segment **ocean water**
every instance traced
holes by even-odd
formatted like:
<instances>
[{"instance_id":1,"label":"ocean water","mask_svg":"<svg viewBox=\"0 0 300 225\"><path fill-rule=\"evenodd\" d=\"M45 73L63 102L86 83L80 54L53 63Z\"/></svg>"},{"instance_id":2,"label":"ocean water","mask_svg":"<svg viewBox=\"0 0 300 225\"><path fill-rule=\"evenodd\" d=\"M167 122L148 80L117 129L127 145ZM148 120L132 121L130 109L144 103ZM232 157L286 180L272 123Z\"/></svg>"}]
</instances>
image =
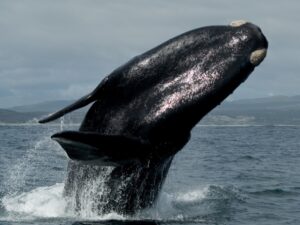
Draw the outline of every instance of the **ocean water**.
<instances>
[{"instance_id":1,"label":"ocean water","mask_svg":"<svg viewBox=\"0 0 300 225\"><path fill-rule=\"evenodd\" d=\"M17 224L40 224L44 225L61 224L164 224L256 224L300 224L300 127L296 126L198 126L194 128L191 139L184 149L176 155L158 200L155 206L131 217L127 217L113 213L102 215L93 214L89 209L89 198L86 199L87 206L77 215L63 195L63 189L67 163L67 157L60 147L50 139L50 135L63 129L75 129L70 125L25 125L0 125L0 225Z\"/></svg>"}]
</instances>

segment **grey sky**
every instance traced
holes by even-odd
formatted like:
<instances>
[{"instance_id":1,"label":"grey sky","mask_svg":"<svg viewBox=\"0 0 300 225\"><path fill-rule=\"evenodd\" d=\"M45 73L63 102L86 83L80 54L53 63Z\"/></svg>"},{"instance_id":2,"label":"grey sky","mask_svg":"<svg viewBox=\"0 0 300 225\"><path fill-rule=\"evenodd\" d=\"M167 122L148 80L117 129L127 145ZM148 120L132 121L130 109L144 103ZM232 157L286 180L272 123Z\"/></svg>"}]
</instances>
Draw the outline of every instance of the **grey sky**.
<instances>
[{"instance_id":1,"label":"grey sky","mask_svg":"<svg viewBox=\"0 0 300 225\"><path fill-rule=\"evenodd\" d=\"M47 100L66 99L75 99L91 91L108 73L134 56L143 52L172 37L191 29L208 25L229 24L232 20L245 19L260 26L269 41L269 49L267 58L250 77L230 98L234 99L263 97L271 95L300 95L300 77L298 73L300 66L300 39L299 20L300 2L295 0L285 1L265 0L239 1L235 0L219 1L209 0L205 1L193 0L126 0L104 1L98 0L66 1L52 0L54 1L33 0L19 1L1 0L0 8L0 108L33 103Z\"/></svg>"}]
</instances>

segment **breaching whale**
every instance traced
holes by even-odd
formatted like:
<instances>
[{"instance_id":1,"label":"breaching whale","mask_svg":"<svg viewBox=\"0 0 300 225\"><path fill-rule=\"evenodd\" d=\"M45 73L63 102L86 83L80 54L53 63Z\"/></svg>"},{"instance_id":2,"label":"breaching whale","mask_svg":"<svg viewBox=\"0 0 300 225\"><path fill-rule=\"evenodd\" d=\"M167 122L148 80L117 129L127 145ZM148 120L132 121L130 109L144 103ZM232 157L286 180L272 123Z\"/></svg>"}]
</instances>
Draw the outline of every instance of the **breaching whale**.
<instances>
[{"instance_id":1,"label":"breaching whale","mask_svg":"<svg viewBox=\"0 0 300 225\"><path fill-rule=\"evenodd\" d=\"M102 81L93 91L69 106L41 120L40 123L45 123L56 119L72 111L92 103L78 131L63 131L52 136L62 147L70 158L68 169L68 175L65 186L65 195L75 197L76 207L79 211L84 206L80 199L86 182L93 177L102 176L107 167L111 168L109 175L105 177L105 194L99 197L95 196L96 202L95 206L100 213L105 213L113 211L123 214L131 214L154 204L175 154L189 141L191 129L210 111L219 104L239 86L265 57L267 51L268 43L260 28L251 23L243 21L236 21L226 26L211 26L200 28L181 34L146 52L133 58L125 64L116 69L106 77Z\"/></svg>"}]
</instances>

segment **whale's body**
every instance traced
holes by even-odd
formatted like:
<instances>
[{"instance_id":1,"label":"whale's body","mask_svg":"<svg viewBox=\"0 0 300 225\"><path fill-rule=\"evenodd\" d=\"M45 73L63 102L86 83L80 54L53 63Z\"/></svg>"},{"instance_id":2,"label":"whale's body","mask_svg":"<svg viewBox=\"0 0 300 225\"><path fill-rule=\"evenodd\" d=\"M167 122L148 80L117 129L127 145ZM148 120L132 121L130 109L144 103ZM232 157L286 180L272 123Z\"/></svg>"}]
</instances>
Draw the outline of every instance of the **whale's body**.
<instances>
[{"instance_id":1,"label":"whale's body","mask_svg":"<svg viewBox=\"0 0 300 225\"><path fill-rule=\"evenodd\" d=\"M263 59L266 55L267 41L259 28L250 23L238 22L228 26L211 26L193 30L176 37L141 55L135 57L125 64L115 70L102 81L94 91L80 99L75 103L39 122L47 122L55 119L69 112L94 102L81 125L79 131L65 131L52 136L64 149L70 158L68 174L65 190L67 195L79 196L86 182L92 177L100 176L103 171L104 166L113 166L112 170L105 179L106 193L104 205L98 204L99 212L115 211L126 214L135 212L139 210L153 205L165 178L174 156L189 141L191 129L212 109L219 104L240 85ZM77 208L84 207L81 202L77 202Z\"/></svg>"}]
</instances>

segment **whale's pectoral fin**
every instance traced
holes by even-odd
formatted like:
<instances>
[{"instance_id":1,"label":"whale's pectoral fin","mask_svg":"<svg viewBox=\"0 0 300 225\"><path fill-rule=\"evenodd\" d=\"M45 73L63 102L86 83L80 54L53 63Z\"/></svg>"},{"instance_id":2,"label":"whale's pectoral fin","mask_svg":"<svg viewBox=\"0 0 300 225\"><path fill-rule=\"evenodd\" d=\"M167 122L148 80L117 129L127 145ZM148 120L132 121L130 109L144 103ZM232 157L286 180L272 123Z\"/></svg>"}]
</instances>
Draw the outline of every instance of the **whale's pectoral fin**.
<instances>
[{"instance_id":1,"label":"whale's pectoral fin","mask_svg":"<svg viewBox=\"0 0 300 225\"><path fill-rule=\"evenodd\" d=\"M83 107L94 101L96 101L95 100L92 95L89 94L81 98L72 104L44 118L40 120L39 119L39 123L46 123L52 121L61 117L66 114L75 110Z\"/></svg>"},{"instance_id":2,"label":"whale's pectoral fin","mask_svg":"<svg viewBox=\"0 0 300 225\"><path fill-rule=\"evenodd\" d=\"M140 160L146 157L145 151L151 152L150 144L139 139L122 136L101 135L101 134L90 132L85 132L67 131L52 135L52 139L56 140L63 148L66 152L70 159L75 160L88 162L97 161L97 164L101 163L107 165L123 164L129 161L136 160Z\"/></svg>"},{"instance_id":3,"label":"whale's pectoral fin","mask_svg":"<svg viewBox=\"0 0 300 225\"><path fill-rule=\"evenodd\" d=\"M101 89L103 92L103 87L107 79L104 79L92 92L84 96L73 103L71 105L67 106L64 108L40 120L39 119L39 123L45 123L50 122L61 117L66 114L73 111L83 107L95 101L100 98L101 93Z\"/></svg>"}]
</instances>

